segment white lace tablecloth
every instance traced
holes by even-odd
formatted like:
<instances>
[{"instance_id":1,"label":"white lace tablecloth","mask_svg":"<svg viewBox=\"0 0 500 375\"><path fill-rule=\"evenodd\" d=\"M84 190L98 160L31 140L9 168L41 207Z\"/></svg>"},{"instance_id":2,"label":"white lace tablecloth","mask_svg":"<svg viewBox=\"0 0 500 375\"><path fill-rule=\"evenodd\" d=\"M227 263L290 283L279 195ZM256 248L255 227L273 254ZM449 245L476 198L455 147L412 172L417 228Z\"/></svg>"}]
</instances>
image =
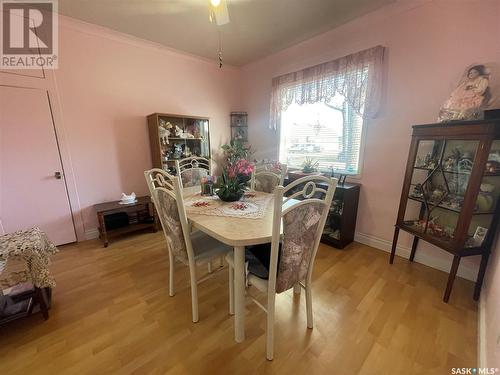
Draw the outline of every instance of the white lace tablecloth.
<instances>
[{"instance_id":1,"label":"white lace tablecloth","mask_svg":"<svg viewBox=\"0 0 500 375\"><path fill-rule=\"evenodd\" d=\"M272 202L272 194L257 192L247 192L240 201L232 202L225 202L221 200L216 196L202 196L199 194L192 195L184 198L184 201L187 213L201 214L205 215L234 217L256 219L264 217L267 209Z\"/></svg>"}]
</instances>

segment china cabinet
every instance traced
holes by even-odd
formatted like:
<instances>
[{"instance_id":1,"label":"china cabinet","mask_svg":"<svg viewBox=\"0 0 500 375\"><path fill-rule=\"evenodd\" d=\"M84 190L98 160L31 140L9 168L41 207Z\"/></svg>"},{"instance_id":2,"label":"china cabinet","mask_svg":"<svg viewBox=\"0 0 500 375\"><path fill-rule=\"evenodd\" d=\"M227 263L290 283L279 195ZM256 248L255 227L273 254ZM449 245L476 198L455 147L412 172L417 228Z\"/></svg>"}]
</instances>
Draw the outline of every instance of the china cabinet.
<instances>
[{"instance_id":1,"label":"china cabinet","mask_svg":"<svg viewBox=\"0 0 500 375\"><path fill-rule=\"evenodd\" d=\"M205 117L177 115L171 114L154 113L147 117L150 141L153 168L158 168L163 169L175 174L175 161L192 156L199 156L210 159L209 118Z\"/></svg>"},{"instance_id":2,"label":"china cabinet","mask_svg":"<svg viewBox=\"0 0 500 375\"><path fill-rule=\"evenodd\" d=\"M413 126L412 138L390 256L390 263L393 263L400 229L414 236L410 256L410 262L414 260L419 240L424 240L452 254L453 260L443 300L448 302L461 257L480 255L481 260L474 292L474 299L478 300L492 244L497 230L500 210L500 120L483 120L421 125Z\"/></svg>"}]
</instances>

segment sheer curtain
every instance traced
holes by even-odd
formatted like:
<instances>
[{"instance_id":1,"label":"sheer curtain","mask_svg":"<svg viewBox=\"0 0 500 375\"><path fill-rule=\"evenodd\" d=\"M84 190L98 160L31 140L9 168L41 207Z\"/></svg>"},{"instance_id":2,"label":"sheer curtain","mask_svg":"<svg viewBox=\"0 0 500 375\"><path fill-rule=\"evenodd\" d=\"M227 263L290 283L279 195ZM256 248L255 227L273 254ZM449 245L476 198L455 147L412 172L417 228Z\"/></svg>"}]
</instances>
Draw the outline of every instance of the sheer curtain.
<instances>
[{"instance_id":1,"label":"sheer curtain","mask_svg":"<svg viewBox=\"0 0 500 375\"><path fill-rule=\"evenodd\" d=\"M384 46L377 46L344 57L273 78L272 83L272 89L270 121L270 128L276 129L280 121L281 112L287 109L290 104L295 103L301 105L306 103L311 104L319 102L327 103L337 94L341 94L355 111L364 118L374 118L379 109L382 87Z\"/></svg>"}]
</instances>

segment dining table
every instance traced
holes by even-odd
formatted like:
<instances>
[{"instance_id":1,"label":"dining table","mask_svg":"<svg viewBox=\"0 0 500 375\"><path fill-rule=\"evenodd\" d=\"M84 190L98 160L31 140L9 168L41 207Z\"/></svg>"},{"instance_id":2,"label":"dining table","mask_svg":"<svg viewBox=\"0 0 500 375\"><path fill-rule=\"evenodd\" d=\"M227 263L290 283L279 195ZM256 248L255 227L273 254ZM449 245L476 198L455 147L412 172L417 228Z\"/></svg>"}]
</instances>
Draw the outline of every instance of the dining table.
<instances>
[{"instance_id":1,"label":"dining table","mask_svg":"<svg viewBox=\"0 0 500 375\"><path fill-rule=\"evenodd\" d=\"M197 229L227 245L233 247L234 251L234 270L235 274L234 283L234 309L235 317L234 322L235 342L244 342L245 336L245 246L257 245L271 242L272 234L272 226L274 201L273 194L258 192L258 197L266 200L266 206L261 216L257 218L233 217L213 215L209 215L190 210L186 210L187 217L193 228ZM185 200L193 202L193 199L203 198L200 193L200 187L185 188L183 194ZM228 206L235 203L227 203Z\"/></svg>"}]
</instances>

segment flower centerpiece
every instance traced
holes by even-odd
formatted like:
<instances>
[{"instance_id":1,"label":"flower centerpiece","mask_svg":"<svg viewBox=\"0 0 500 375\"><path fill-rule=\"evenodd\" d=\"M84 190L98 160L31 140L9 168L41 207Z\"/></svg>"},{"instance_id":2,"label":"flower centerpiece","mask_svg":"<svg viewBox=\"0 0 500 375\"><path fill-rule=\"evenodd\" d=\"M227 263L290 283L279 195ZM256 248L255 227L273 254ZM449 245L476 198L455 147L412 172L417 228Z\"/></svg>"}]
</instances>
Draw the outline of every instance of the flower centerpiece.
<instances>
[{"instance_id":1,"label":"flower centerpiece","mask_svg":"<svg viewBox=\"0 0 500 375\"><path fill-rule=\"evenodd\" d=\"M225 154L227 164L223 169L222 175L218 180L216 193L221 200L229 202L238 201L243 195L247 187L247 183L250 179L255 166L246 159L249 154L249 148L247 148L239 141L230 141L232 142L228 145L221 146Z\"/></svg>"}]
</instances>

